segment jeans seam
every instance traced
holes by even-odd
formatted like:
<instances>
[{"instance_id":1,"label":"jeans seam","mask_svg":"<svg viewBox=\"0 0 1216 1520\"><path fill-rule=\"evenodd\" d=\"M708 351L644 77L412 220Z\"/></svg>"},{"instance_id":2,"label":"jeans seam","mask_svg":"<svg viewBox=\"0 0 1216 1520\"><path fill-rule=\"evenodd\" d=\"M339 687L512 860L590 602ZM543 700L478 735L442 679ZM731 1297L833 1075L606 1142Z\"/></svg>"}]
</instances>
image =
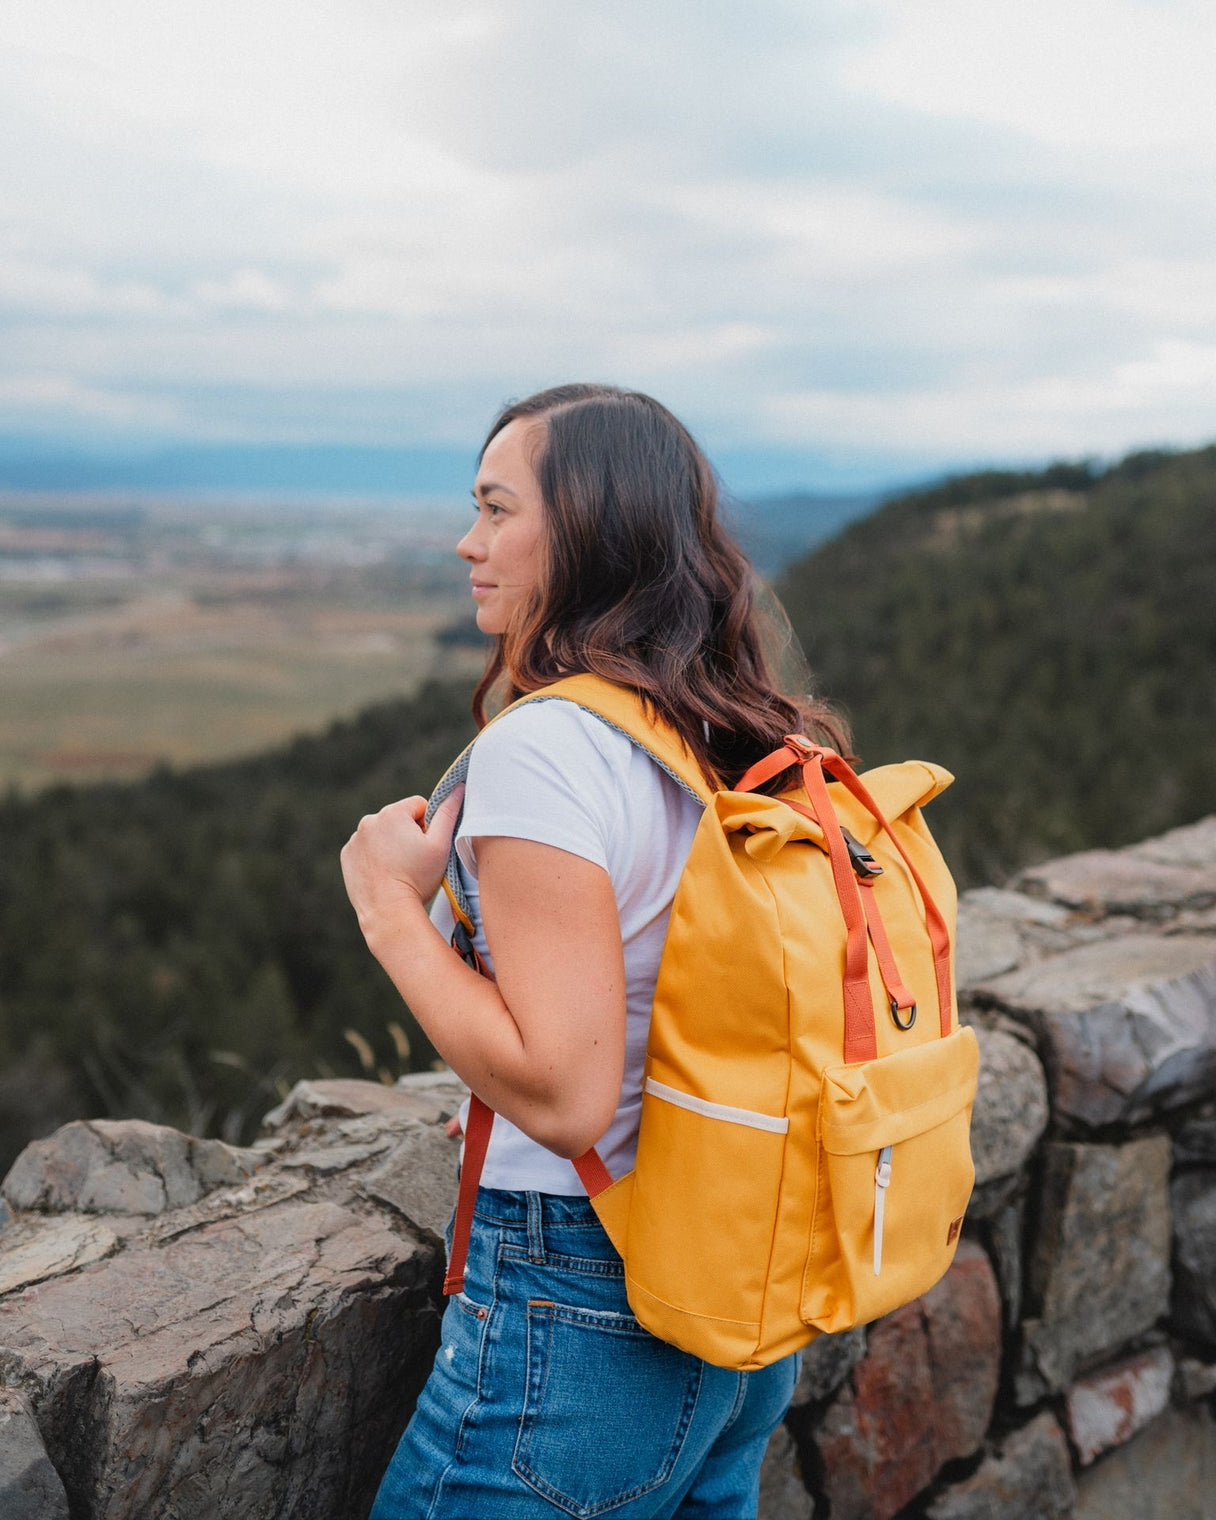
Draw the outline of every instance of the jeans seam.
<instances>
[{"instance_id":1,"label":"jeans seam","mask_svg":"<svg viewBox=\"0 0 1216 1520\"><path fill-rule=\"evenodd\" d=\"M729 1415L722 1427L722 1433L732 1428L742 1412L745 1404L748 1390L748 1377L746 1373L741 1372L736 1374L737 1379L735 1400Z\"/></svg>"},{"instance_id":2,"label":"jeans seam","mask_svg":"<svg viewBox=\"0 0 1216 1520\"><path fill-rule=\"evenodd\" d=\"M467 1428L474 1412L483 1401L483 1383L484 1363L498 1301L497 1271L491 1283L490 1301L486 1308L485 1320L481 1322L481 1332L478 1342L477 1366L473 1397L462 1412L453 1448L453 1459L445 1467L444 1472L436 1489L437 1497L448 1474L462 1456Z\"/></svg>"},{"instance_id":3,"label":"jeans seam","mask_svg":"<svg viewBox=\"0 0 1216 1520\"><path fill-rule=\"evenodd\" d=\"M543 1263L537 1263L529 1254L526 1246L518 1246L503 1240L500 1249L500 1257L525 1262L531 1265L541 1265L556 1271L595 1277L623 1279L625 1274L623 1264L620 1258L613 1259L567 1255L546 1245L546 1253Z\"/></svg>"}]
</instances>

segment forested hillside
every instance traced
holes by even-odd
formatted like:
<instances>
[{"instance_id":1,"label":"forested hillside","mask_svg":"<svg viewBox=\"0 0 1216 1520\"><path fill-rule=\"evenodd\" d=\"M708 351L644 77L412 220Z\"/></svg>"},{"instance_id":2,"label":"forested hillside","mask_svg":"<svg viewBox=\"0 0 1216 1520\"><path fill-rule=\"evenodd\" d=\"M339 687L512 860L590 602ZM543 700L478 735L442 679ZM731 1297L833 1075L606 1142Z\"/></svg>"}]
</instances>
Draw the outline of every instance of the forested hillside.
<instances>
[{"instance_id":1,"label":"forested hillside","mask_svg":"<svg viewBox=\"0 0 1216 1520\"><path fill-rule=\"evenodd\" d=\"M371 708L356 720L252 760L176 773L164 771L141 783L53 789L31 799L0 802L0 1174L29 1137L75 1116L135 1115L233 1139L248 1138L261 1115L299 1076L359 1075L369 1062L343 1034L350 1028L371 1045L371 1070L426 1066L434 1056L363 944L343 889L337 854L360 816L397 797L428 790L473 731L466 687L429 685L414 699ZM396 1022L412 1048L407 1057L389 1025Z\"/></svg>"},{"instance_id":2,"label":"forested hillside","mask_svg":"<svg viewBox=\"0 0 1216 1520\"><path fill-rule=\"evenodd\" d=\"M965 884L999 880L1024 863L1089 846L1122 844L1216 810L1216 447L1188 453L1134 455L1105 472L1066 464L1039 473L974 475L893 500L788 571L779 588L822 691L853 718L858 749L867 765L909 756L935 759L957 773L956 784L931 806L930 821Z\"/></svg>"}]
</instances>

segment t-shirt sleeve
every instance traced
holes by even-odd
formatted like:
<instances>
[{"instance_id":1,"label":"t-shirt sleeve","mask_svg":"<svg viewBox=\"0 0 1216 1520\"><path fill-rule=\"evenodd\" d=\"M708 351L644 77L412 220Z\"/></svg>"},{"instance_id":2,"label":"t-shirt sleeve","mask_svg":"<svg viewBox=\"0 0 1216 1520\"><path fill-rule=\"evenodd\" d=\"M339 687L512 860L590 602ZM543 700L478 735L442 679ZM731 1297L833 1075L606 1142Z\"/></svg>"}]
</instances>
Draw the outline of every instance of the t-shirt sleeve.
<instances>
[{"instance_id":1,"label":"t-shirt sleeve","mask_svg":"<svg viewBox=\"0 0 1216 1520\"><path fill-rule=\"evenodd\" d=\"M531 840L568 851L611 871L613 834L623 822L620 745L628 751L630 741L571 703L556 699L528 704L498 720L479 737L470 758L463 815L456 840L461 861L475 876L476 866L471 841L479 837L503 836Z\"/></svg>"}]
</instances>

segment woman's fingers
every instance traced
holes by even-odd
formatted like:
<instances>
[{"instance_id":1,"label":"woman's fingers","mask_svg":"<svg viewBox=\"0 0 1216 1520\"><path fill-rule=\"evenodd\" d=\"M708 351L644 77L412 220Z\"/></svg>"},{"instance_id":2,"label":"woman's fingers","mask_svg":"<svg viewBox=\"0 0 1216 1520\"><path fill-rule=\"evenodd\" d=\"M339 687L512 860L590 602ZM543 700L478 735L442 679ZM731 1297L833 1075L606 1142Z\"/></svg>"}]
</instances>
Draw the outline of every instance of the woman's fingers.
<instances>
[{"instance_id":1,"label":"woman's fingers","mask_svg":"<svg viewBox=\"0 0 1216 1520\"><path fill-rule=\"evenodd\" d=\"M364 911L405 888L425 901L435 893L443 876L464 790L460 787L439 807L428 828L424 826L427 799L418 795L403 799L363 818L340 855L347 890L357 910Z\"/></svg>"},{"instance_id":2,"label":"woman's fingers","mask_svg":"<svg viewBox=\"0 0 1216 1520\"><path fill-rule=\"evenodd\" d=\"M463 802L465 787L461 784L441 803L426 830L428 836L445 845L445 851L450 848L450 843L459 819Z\"/></svg>"}]
</instances>

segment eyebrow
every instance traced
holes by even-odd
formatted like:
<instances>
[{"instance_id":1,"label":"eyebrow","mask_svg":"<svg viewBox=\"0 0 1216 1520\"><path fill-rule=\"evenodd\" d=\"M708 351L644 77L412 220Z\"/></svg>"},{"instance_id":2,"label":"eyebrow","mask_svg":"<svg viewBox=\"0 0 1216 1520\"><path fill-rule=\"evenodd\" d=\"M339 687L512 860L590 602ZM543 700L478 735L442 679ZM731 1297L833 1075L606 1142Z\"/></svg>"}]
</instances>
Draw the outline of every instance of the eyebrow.
<instances>
[{"instance_id":1,"label":"eyebrow","mask_svg":"<svg viewBox=\"0 0 1216 1520\"><path fill-rule=\"evenodd\" d=\"M491 493L505 493L514 496L519 496L512 488L503 484L492 482L486 482L477 485L470 491L475 499L486 496Z\"/></svg>"}]
</instances>

